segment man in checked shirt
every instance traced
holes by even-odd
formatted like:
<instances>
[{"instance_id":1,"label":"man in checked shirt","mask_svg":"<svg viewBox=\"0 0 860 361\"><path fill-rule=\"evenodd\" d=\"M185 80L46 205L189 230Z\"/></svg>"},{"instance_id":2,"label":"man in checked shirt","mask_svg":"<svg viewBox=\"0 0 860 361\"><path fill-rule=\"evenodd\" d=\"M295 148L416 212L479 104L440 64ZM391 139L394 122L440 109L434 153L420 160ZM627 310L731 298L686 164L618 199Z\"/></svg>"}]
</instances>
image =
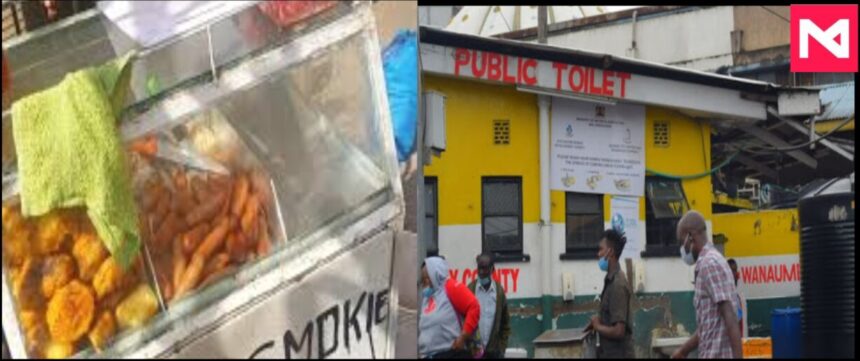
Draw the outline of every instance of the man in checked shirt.
<instances>
[{"instance_id":1,"label":"man in checked shirt","mask_svg":"<svg viewBox=\"0 0 860 361\"><path fill-rule=\"evenodd\" d=\"M695 264L695 286L694 305L696 312L697 329L694 335L671 356L675 358L684 358L694 349L698 348L698 358L742 358L741 338L736 312L738 306L736 303L734 277L726 260L708 239L704 217L698 211L689 211L680 220L677 227L677 237L682 243L680 251L682 259L689 265Z\"/></svg>"}]
</instances>

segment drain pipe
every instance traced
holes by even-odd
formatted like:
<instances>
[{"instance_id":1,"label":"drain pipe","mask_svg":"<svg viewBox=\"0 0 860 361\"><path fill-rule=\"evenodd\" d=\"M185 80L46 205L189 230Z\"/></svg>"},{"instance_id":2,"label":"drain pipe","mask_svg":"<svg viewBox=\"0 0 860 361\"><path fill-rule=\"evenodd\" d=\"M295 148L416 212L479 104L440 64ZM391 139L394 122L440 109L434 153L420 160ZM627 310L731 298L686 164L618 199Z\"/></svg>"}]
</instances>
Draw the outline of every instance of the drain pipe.
<instances>
[{"instance_id":1,"label":"drain pipe","mask_svg":"<svg viewBox=\"0 0 860 361\"><path fill-rule=\"evenodd\" d=\"M633 58L637 58L636 32L636 30L638 10L634 10L634 11L632 15L632 28L631 43L630 56Z\"/></svg>"},{"instance_id":2,"label":"drain pipe","mask_svg":"<svg viewBox=\"0 0 860 361\"><path fill-rule=\"evenodd\" d=\"M541 269L541 302L542 306L541 321L543 331L553 329L552 295L553 267L553 257L551 233L550 196L550 156L549 152L550 140L550 121L549 116L551 100L549 96L545 95L538 95L539 121L540 197L540 211L539 238L541 253L540 257ZM539 44L547 44L547 6L539 6L538 11L538 24Z\"/></svg>"},{"instance_id":3,"label":"drain pipe","mask_svg":"<svg viewBox=\"0 0 860 361\"><path fill-rule=\"evenodd\" d=\"M553 316L552 309L552 282L556 279L554 269L554 255L551 236L550 189L550 111L551 98L546 95L538 95L538 102L539 109L540 179L540 233L541 253L540 260L542 268L541 286L542 290L542 325L544 330L549 330L553 328L552 320Z\"/></svg>"}]
</instances>

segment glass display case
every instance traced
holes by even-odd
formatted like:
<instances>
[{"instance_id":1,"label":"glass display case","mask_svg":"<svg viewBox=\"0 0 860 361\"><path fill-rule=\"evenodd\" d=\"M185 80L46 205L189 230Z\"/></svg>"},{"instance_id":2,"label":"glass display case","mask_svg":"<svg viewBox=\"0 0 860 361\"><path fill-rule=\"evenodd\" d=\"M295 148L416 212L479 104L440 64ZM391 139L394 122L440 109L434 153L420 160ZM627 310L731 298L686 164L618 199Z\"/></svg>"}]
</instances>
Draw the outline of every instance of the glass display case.
<instances>
[{"instance_id":1,"label":"glass display case","mask_svg":"<svg viewBox=\"0 0 860 361\"><path fill-rule=\"evenodd\" d=\"M119 125L131 166L143 242L139 260L127 275L114 276L106 269L110 259L95 241L85 216L66 210L37 219L23 219L16 210L17 190L14 150L5 148L11 122L4 112L3 200L3 328L14 357L76 356L83 357L160 357L212 330L214 325L239 317L251 305L264 303L277 291L295 284L337 255L350 251L383 230L402 227L403 202L374 18L367 3L337 3L297 16L297 20L273 18L255 3L219 20L138 51L132 70L132 93ZM87 66L100 64L137 46L98 12L93 12L58 26L92 29L90 36L109 43L113 51L94 52ZM73 336L62 337L55 313L63 313L58 297L95 297L94 309L81 311L89 321L65 326ZM15 253L17 244L38 242L55 238L60 245ZM25 300L28 279L37 301ZM53 34L47 32L30 41L49 41ZM69 271L58 277L56 269ZM88 248L101 256L89 256Z\"/></svg>"}]
</instances>

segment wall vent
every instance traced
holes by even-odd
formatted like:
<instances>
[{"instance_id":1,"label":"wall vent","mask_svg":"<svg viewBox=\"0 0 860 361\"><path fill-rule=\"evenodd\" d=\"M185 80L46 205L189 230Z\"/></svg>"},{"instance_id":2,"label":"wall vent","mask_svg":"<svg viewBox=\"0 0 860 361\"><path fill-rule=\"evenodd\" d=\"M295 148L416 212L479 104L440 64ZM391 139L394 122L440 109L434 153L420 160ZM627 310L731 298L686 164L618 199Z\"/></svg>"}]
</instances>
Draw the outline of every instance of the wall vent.
<instances>
[{"instance_id":1,"label":"wall vent","mask_svg":"<svg viewBox=\"0 0 860 361\"><path fill-rule=\"evenodd\" d=\"M497 120L499 119L493 121L494 133L494 145L510 145L510 120L505 119L503 120Z\"/></svg>"},{"instance_id":2,"label":"wall vent","mask_svg":"<svg viewBox=\"0 0 860 361\"><path fill-rule=\"evenodd\" d=\"M653 136L654 146L657 147L668 148L670 143L669 132L669 125L668 121L656 121L653 126L654 135Z\"/></svg>"}]
</instances>

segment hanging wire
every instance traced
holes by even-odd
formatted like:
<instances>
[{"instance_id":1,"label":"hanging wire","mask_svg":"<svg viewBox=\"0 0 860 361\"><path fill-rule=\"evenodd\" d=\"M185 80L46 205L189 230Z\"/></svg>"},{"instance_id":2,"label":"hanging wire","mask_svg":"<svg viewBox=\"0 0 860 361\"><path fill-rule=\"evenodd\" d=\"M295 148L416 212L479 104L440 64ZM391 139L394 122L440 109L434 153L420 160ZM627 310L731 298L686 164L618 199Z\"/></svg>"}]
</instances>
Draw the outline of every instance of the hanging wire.
<instances>
[{"instance_id":1,"label":"hanging wire","mask_svg":"<svg viewBox=\"0 0 860 361\"><path fill-rule=\"evenodd\" d=\"M760 6L761 8L778 17L789 23L790 23L790 20L777 13L770 9L764 6Z\"/></svg>"},{"instance_id":2,"label":"hanging wire","mask_svg":"<svg viewBox=\"0 0 860 361\"><path fill-rule=\"evenodd\" d=\"M659 176L671 179L679 180L690 179L695 179L705 177L710 175L731 163L740 153L740 151L736 151L725 160L721 163L715 167L705 172L695 174L687 175L678 175L666 173L647 168L646 167L646 172Z\"/></svg>"}]
</instances>

